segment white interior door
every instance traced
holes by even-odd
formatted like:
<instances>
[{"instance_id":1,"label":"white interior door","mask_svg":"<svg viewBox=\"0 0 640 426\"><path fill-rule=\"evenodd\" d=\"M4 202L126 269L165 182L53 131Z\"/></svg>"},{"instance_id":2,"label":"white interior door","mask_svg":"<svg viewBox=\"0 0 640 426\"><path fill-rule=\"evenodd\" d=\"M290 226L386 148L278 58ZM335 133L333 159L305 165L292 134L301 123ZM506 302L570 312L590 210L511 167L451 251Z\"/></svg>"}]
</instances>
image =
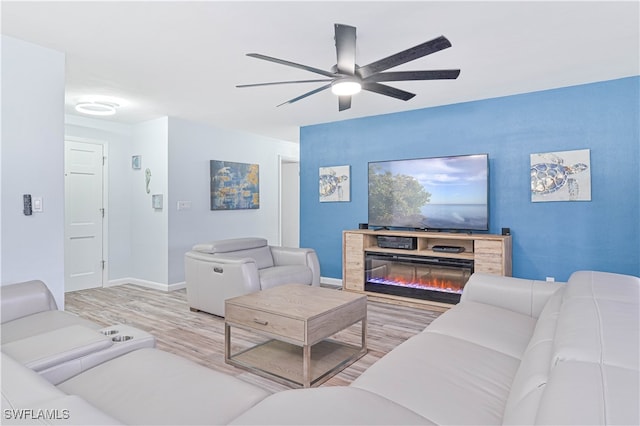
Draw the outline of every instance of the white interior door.
<instances>
[{"instance_id":1,"label":"white interior door","mask_svg":"<svg viewBox=\"0 0 640 426\"><path fill-rule=\"evenodd\" d=\"M65 292L103 286L103 221L104 217L103 194L103 146L98 144L70 141L65 141Z\"/></svg>"}]
</instances>

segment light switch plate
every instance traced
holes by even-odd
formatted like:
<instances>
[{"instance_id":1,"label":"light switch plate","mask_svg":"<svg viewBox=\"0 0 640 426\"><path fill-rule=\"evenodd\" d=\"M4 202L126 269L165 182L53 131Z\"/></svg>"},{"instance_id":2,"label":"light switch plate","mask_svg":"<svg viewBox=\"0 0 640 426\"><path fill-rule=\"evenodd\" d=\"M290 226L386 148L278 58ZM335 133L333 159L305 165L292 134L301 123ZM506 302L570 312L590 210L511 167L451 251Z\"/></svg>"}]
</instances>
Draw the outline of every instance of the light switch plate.
<instances>
[{"instance_id":1,"label":"light switch plate","mask_svg":"<svg viewBox=\"0 0 640 426\"><path fill-rule=\"evenodd\" d=\"M42 197L33 197L32 200L32 211L35 212L43 212L43 204Z\"/></svg>"},{"instance_id":2,"label":"light switch plate","mask_svg":"<svg viewBox=\"0 0 640 426\"><path fill-rule=\"evenodd\" d=\"M187 210L191 209L191 206L192 202L190 201L178 201L177 204L177 210Z\"/></svg>"}]
</instances>

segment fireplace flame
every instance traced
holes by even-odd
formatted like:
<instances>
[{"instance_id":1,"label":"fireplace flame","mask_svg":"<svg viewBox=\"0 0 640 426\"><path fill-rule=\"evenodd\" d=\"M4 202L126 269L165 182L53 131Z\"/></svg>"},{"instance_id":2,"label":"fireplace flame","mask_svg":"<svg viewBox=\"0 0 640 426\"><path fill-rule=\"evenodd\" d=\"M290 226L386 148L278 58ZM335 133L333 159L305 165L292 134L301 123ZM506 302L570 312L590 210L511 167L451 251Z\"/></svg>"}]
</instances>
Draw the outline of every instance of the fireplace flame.
<instances>
[{"instance_id":1,"label":"fireplace flame","mask_svg":"<svg viewBox=\"0 0 640 426\"><path fill-rule=\"evenodd\" d=\"M452 280L444 278L421 278L409 280L403 276L389 276L385 277L371 277L368 281L373 283L413 288L424 290L435 291L457 294L462 294L464 285L459 284Z\"/></svg>"}]
</instances>

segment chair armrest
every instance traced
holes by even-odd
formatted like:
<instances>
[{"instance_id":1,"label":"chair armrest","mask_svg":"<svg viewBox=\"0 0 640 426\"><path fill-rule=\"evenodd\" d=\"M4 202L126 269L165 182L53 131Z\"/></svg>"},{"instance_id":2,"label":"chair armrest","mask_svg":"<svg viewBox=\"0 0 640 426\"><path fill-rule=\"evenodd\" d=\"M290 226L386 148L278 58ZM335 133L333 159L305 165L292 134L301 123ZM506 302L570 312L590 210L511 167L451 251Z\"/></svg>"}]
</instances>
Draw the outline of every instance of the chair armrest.
<instances>
[{"instance_id":1,"label":"chair armrest","mask_svg":"<svg viewBox=\"0 0 640 426\"><path fill-rule=\"evenodd\" d=\"M469 279L465 285L461 299L461 302L471 301L496 306L536 318L550 297L566 283L550 282L509 277L478 273L474 273Z\"/></svg>"},{"instance_id":2,"label":"chair armrest","mask_svg":"<svg viewBox=\"0 0 640 426\"><path fill-rule=\"evenodd\" d=\"M41 312L51 310L58 310L57 305L53 296L46 285L42 281L34 280L4 286L0 287L0 302L1 322L3 323Z\"/></svg>"},{"instance_id":3,"label":"chair armrest","mask_svg":"<svg viewBox=\"0 0 640 426\"><path fill-rule=\"evenodd\" d=\"M275 266L288 265L306 265L311 269L313 277L311 284L315 286L320 284L320 270L319 261L315 250L308 248L294 248L288 247L270 246Z\"/></svg>"},{"instance_id":4,"label":"chair armrest","mask_svg":"<svg viewBox=\"0 0 640 426\"><path fill-rule=\"evenodd\" d=\"M187 290L187 300L190 307L224 317L224 301L229 298L261 290L257 265L253 259L190 251L185 254L185 279Z\"/></svg>"}]
</instances>

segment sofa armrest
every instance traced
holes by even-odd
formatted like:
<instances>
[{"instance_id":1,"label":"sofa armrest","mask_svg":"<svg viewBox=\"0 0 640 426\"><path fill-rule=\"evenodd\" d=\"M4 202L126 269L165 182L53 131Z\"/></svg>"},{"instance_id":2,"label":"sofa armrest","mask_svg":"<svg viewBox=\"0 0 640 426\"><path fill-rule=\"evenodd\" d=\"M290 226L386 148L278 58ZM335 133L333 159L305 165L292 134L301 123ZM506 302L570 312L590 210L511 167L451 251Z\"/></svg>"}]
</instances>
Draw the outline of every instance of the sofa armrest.
<instances>
[{"instance_id":1,"label":"sofa armrest","mask_svg":"<svg viewBox=\"0 0 640 426\"><path fill-rule=\"evenodd\" d=\"M1 322L3 323L44 311L57 310L57 305L53 296L46 285L42 281L34 280L4 286L0 287L0 302Z\"/></svg>"},{"instance_id":2,"label":"sofa armrest","mask_svg":"<svg viewBox=\"0 0 640 426\"><path fill-rule=\"evenodd\" d=\"M566 283L533 280L478 273L474 273L465 285L460 302L471 301L496 306L526 315L537 318L547 301L561 287Z\"/></svg>"},{"instance_id":3,"label":"sofa armrest","mask_svg":"<svg viewBox=\"0 0 640 426\"><path fill-rule=\"evenodd\" d=\"M294 248L288 247L270 246L275 266L288 265L306 265L311 269L313 277L311 285L316 286L320 284L320 270L319 261L315 250L308 248Z\"/></svg>"}]
</instances>

